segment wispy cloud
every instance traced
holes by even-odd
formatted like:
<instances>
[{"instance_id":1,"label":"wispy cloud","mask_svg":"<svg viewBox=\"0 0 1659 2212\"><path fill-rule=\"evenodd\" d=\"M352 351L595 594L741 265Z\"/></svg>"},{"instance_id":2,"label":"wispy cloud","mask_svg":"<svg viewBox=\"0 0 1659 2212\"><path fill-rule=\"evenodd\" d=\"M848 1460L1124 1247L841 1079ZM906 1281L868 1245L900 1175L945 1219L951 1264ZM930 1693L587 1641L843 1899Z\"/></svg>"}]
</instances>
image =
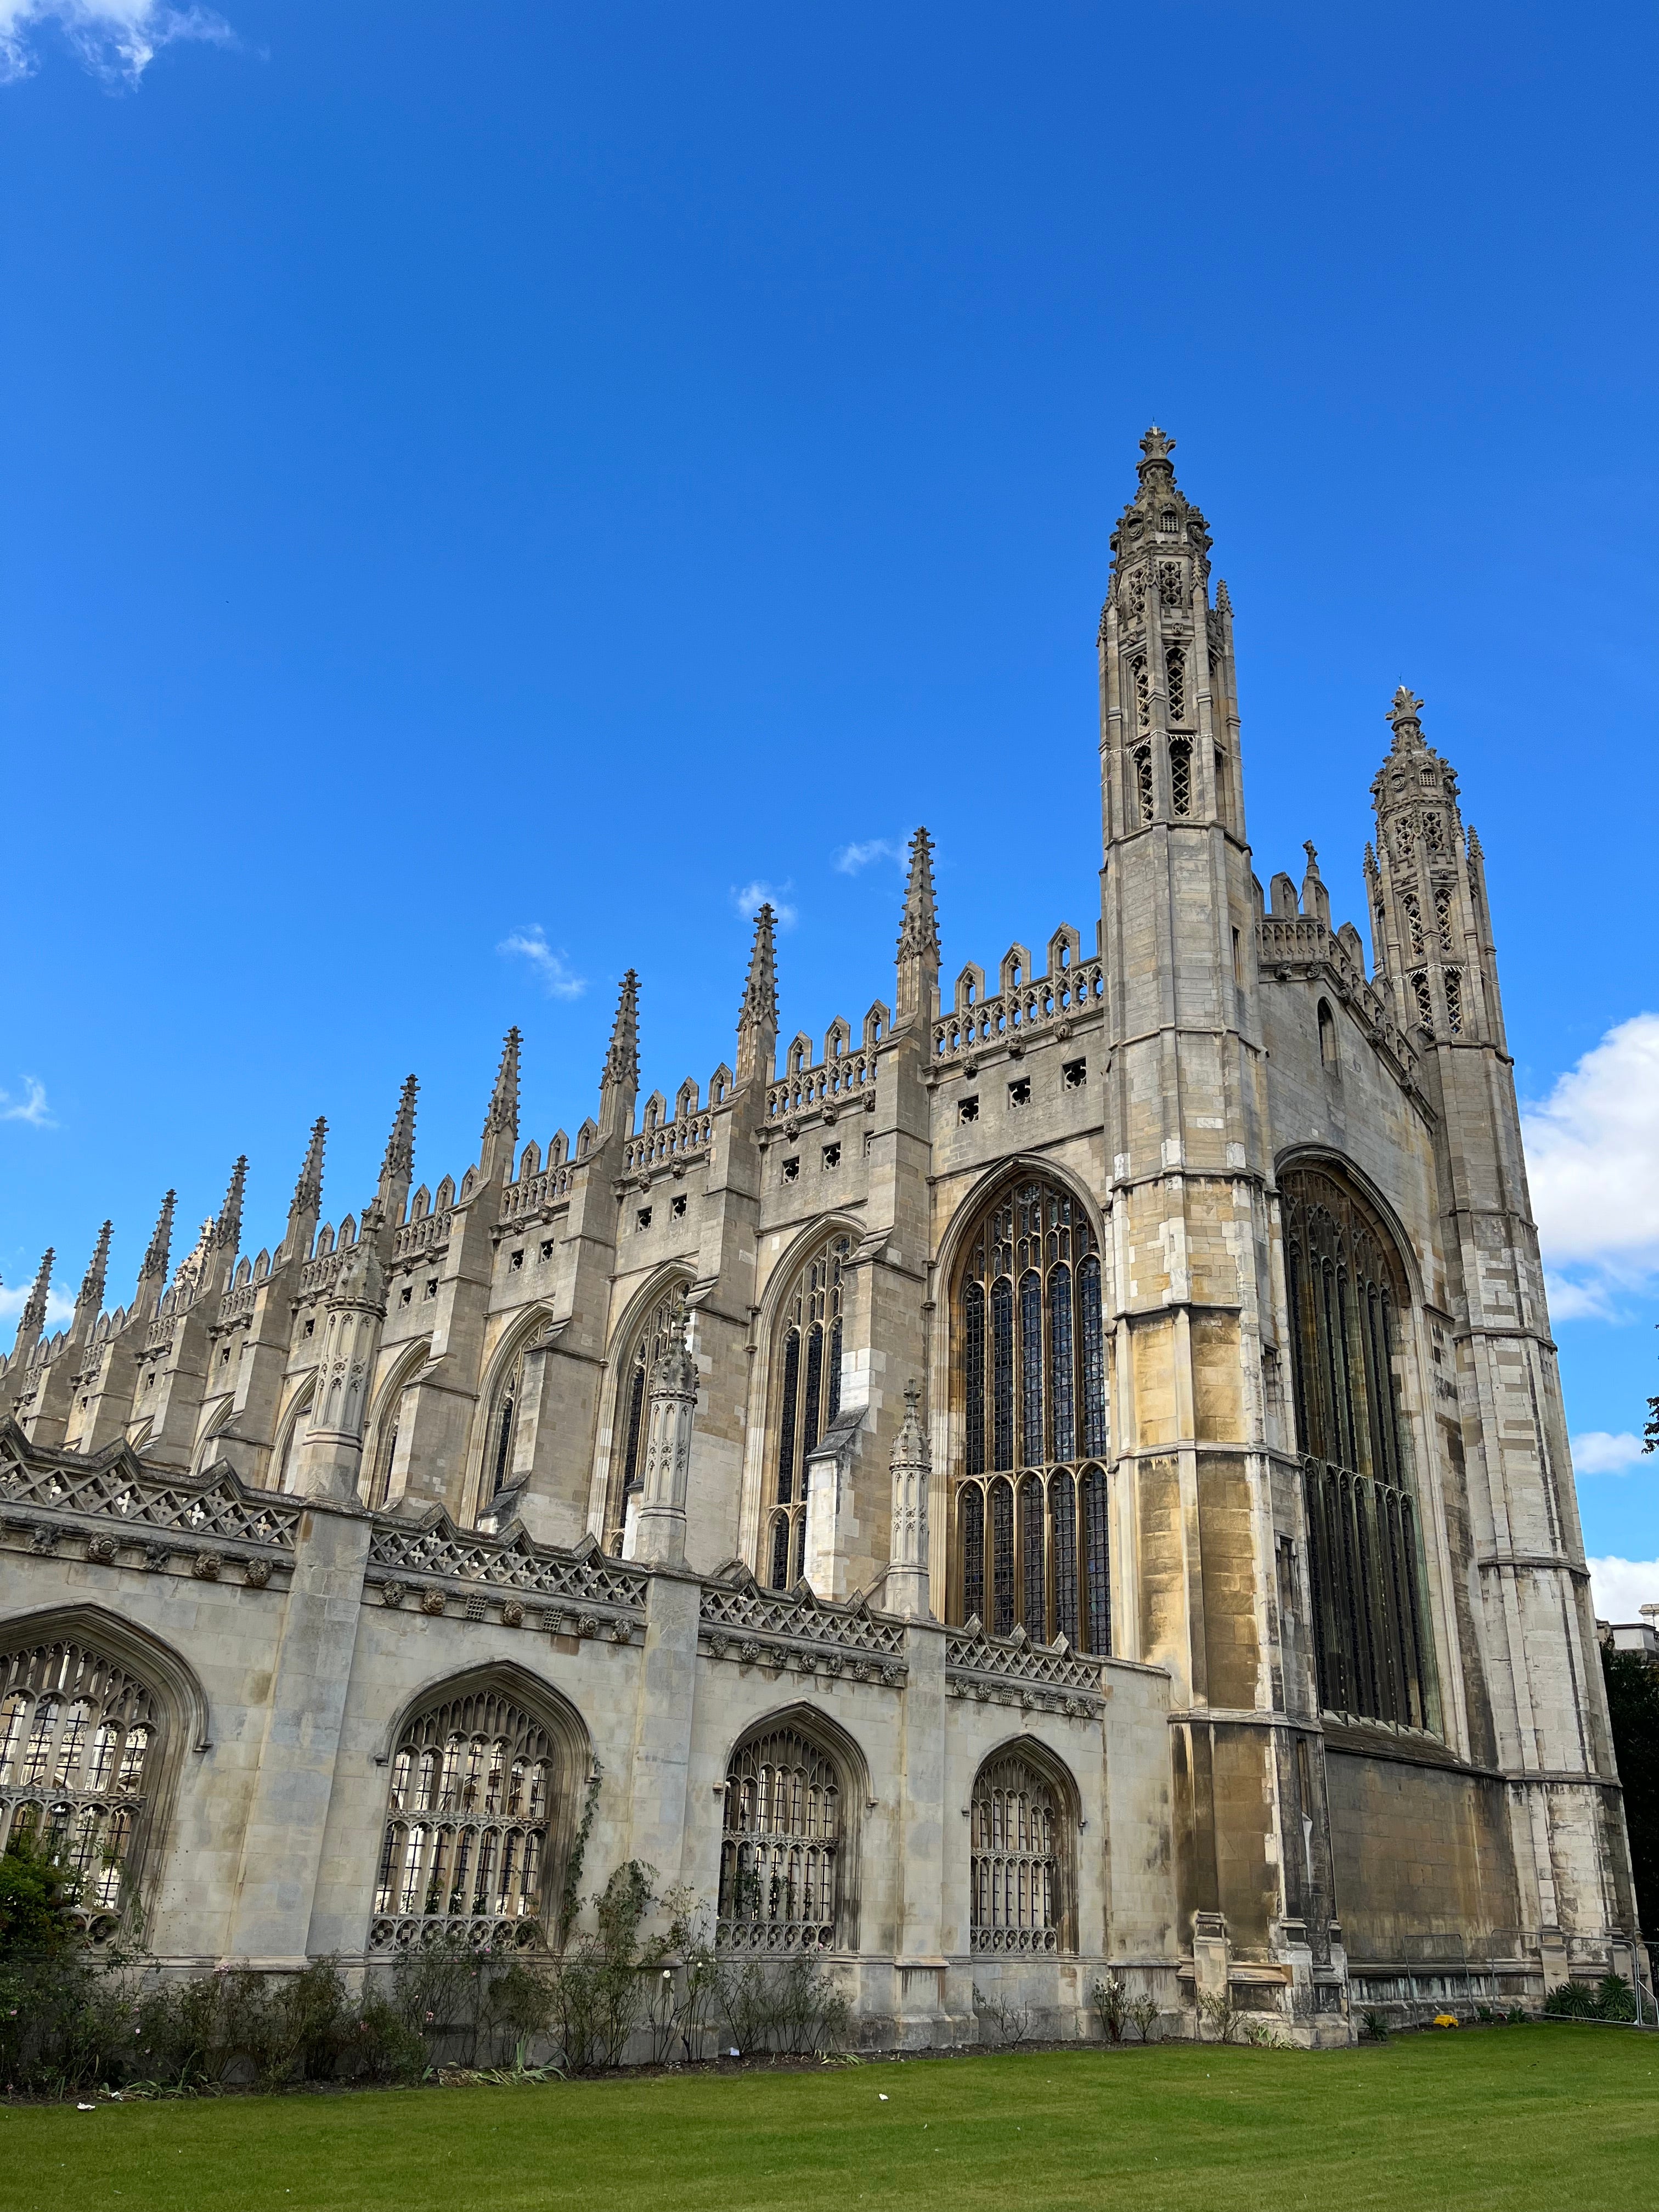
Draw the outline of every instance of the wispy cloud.
<instances>
[{"instance_id":1,"label":"wispy cloud","mask_svg":"<svg viewBox=\"0 0 1659 2212\"><path fill-rule=\"evenodd\" d=\"M1632 1432L1588 1431L1571 1437L1571 1450L1575 1470L1579 1475L1625 1475L1644 1461L1644 1440Z\"/></svg>"},{"instance_id":2,"label":"wispy cloud","mask_svg":"<svg viewBox=\"0 0 1659 2212\"><path fill-rule=\"evenodd\" d=\"M26 1095L21 1099L15 1098L7 1091L0 1091L0 1121L22 1121L38 1127L56 1127L49 1110L45 1088L35 1078L27 1075L22 1079Z\"/></svg>"},{"instance_id":3,"label":"wispy cloud","mask_svg":"<svg viewBox=\"0 0 1659 2212\"><path fill-rule=\"evenodd\" d=\"M1617 1293L1650 1287L1659 1271L1659 1014L1643 1012L1616 1026L1555 1084L1547 1098L1522 1106L1522 1121L1531 1193L1543 1251L1550 1270L1549 1293L1555 1319L1614 1318Z\"/></svg>"},{"instance_id":4,"label":"wispy cloud","mask_svg":"<svg viewBox=\"0 0 1659 2212\"><path fill-rule=\"evenodd\" d=\"M46 1327L51 1330L73 1318L74 1306L72 1299L60 1294L56 1288L48 1287ZM29 1294L31 1285L26 1284L16 1287L0 1287L0 1319L12 1319L20 1315Z\"/></svg>"},{"instance_id":5,"label":"wispy cloud","mask_svg":"<svg viewBox=\"0 0 1659 2212\"><path fill-rule=\"evenodd\" d=\"M878 838L866 841L852 842L838 849L832 857L836 871L853 875L876 861L888 860L902 869L906 856L906 848L902 841Z\"/></svg>"},{"instance_id":6,"label":"wispy cloud","mask_svg":"<svg viewBox=\"0 0 1659 2212\"><path fill-rule=\"evenodd\" d=\"M775 886L761 879L755 879L743 885L732 887L731 895L734 909L745 919L752 919L762 905L769 903L773 908L777 927L787 928L793 927L798 918L798 910L785 896L793 887L787 880L781 886Z\"/></svg>"},{"instance_id":7,"label":"wispy cloud","mask_svg":"<svg viewBox=\"0 0 1659 2212\"><path fill-rule=\"evenodd\" d=\"M534 925L514 932L496 946L499 955L524 957L538 978L546 996L569 1000L580 996L586 988L586 980L571 973L566 954L550 946L541 925Z\"/></svg>"},{"instance_id":8,"label":"wispy cloud","mask_svg":"<svg viewBox=\"0 0 1659 2212\"><path fill-rule=\"evenodd\" d=\"M1616 1623L1635 1623L1639 1618L1639 1608L1645 1604L1659 1604L1659 1560L1632 1561L1615 1556L1588 1559L1596 1617Z\"/></svg>"},{"instance_id":9,"label":"wispy cloud","mask_svg":"<svg viewBox=\"0 0 1659 2212\"><path fill-rule=\"evenodd\" d=\"M37 66L39 34L49 23L56 26L76 57L90 72L112 88L134 88L162 46L186 40L229 46L237 43L230 26L209 8L171 5L161 0L0 0L0 83L32 76Z\"/></svg>"}]
</instances>

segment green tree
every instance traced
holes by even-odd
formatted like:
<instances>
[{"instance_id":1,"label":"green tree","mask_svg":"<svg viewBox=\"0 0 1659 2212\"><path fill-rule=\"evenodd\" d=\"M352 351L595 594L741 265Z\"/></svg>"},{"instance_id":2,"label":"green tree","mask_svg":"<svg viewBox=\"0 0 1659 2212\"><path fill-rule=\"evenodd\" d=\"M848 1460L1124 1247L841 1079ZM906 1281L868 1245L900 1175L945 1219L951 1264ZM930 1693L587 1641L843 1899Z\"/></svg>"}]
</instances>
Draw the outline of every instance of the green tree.
<instances>
[{"instance_id":1,"label":"green tree","mask_svg":"<svg viewBox=\"0 0 1659 2212\"><path fill-rule=\"evenodd\" d=\"M1650 1938L1659 1936L1659 1668L1638 1654L1602 1648L1602 1661L1615 1753L1623 1787L1638 1913L1644 1932Z\"/></svg>"},{"instance_id":2,"label":"green tree","mask_svg":"<svg viewBox=\"0 0 1659 2212\"><path fill-rule=\"evenodd\" d=\"M0 1857L0 1958L41 1957L60 1952L75 1941L76 1930L69 1911L76 1899L76 1888L50 1850L38 1850L31 1834L14 1832Z\"/></svg>"}]
</instances>

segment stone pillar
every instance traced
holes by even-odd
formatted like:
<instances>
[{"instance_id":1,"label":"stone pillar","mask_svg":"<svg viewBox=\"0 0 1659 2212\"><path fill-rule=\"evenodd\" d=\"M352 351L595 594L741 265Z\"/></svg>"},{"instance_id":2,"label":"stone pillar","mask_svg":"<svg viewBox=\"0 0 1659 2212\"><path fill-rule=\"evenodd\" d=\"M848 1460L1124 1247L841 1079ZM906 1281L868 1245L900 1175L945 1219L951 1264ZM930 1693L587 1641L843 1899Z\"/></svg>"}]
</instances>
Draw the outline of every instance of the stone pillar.
<instances>
[{"instance_id":1,"label":"stone pillar","mask_svg":"<svg viewBox=\"0 0 1659 2212\"><path fill-rule=\"evenodd\" d=\"M383 1226L373 1208L366 1212L359 1239L343 1261L325 1309L325 1334L309 1425L301 1447L296 1488L304 1494L347 1504L358 1500L365 1419L386 1311L383 1261L379 1249Z\"/></svg>"},{"instance_id":2,"label":"stone pillar","mask_svg":"<svg viewBox=\"0 0 1659 2212\"><path fill-rule=\"evenodd\" d=\"M897 1948L896 2039L901 2048L919 2049L947 2045L956 2039L947 2008L948 1963L944 1947L946 1632L925 1615L926 1573L921 1576L922 1617L913 1618L906 1632L907 1684L904 1697L902 1775L896 1778L898 1793L900 1918ZM915 1416L913 1385L907 1426Z\"/></svg>"},{"instance_id":3,"label":"stone pillar","mask_svg":"<svg viewBox=\"0 0 1659 2212\"><path fill-rule=\"evenodd\" d=\"M348 1686L357 1636L371 1524L362 1511L319 1501L309 1507L299 1526L295 1570L276 1655L230 1921L228 1958L270 1969L296 1969L305 1965Z\"/></svg>"},{"instance_id":4,"label":"stone pillar","mask_svg":"<svg viewBox=\"0 0 1659 2212\"><path fill-rule=\"evenodd\" d=\"M633 1549L627 1555L667 1566L684 1566L686 1553L687 1498L698 1381L697 1365L684 1340L685 1321L681 1312L679 1337L653 1365L647 1404L647 1437L642 1491L636 1516L630 1515L629 1529Z\"/></svg>"},{"instance_id":5,"label":"stone pillar","mask_svg":"<svg viewBox=\"0 0 1659 2212\"><path fill-rule=\"evenodd\" d=\"M641 1669L628 1784L630 1793L629 1852L657 1869L659 1893L683 1878L697 1881L699 1869L684 1867L690 1753L696 1697L701 1583L691 1577L663 1571L651 1577L647 1593L647 1628L643 1664Z\"/></svg>"},{"instance_id":6,"label":"stone pillar","mask_svg":"<svg viewBox=\"0 0 1659 2212\"><path fill-rule=\"evenodd\" d=\"M884 1584L883 1602L887 1610L913 1619L930 1618L928 1549L928 1492L931 1478L931 1459L927 1437L920 1419L918 1386L913 1380L905 1387L905 1416L892 1453L891 1561Z\"/></svg>"}]
</instances>

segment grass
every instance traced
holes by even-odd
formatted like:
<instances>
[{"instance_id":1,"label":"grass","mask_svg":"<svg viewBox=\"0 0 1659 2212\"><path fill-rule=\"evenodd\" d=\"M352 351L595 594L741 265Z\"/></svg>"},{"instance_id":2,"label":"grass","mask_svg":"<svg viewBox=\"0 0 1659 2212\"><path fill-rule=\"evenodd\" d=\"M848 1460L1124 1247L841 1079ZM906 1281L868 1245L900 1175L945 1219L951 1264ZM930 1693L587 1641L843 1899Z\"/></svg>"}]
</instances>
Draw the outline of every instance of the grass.
<instances>
[{"instance_id":1,"label":"grass","mask_svg":"<svg viewBox=\"0 0 1659 2212\"><path fill-rule=\"evenodd\" d=\"M1659 2143L1659 2037L1565 2026L1424 2033L1346 2052L1310 2054L1187 2045L883 2063L809 2071L617 2078L562 2085L225 2099L98 2108L0 2106L0 2202L11 2212L446 2212L473 2201L495 2212L746 2212L749 2207L817 2212L927 2207L1152 2212L1303 2207L1498 2212L1498 2208L1628 2208L1650 2201Z\"/></svg>"}]
</instances>

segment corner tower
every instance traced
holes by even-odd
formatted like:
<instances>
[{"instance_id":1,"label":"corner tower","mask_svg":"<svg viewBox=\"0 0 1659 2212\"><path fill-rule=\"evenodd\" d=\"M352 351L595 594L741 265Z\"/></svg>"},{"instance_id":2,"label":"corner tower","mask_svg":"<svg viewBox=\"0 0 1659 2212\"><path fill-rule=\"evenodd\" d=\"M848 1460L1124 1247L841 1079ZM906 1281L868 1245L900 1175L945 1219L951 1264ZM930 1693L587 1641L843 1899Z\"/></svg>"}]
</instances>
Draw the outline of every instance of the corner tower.
<instances>
[{"instance_id":1,"label":"corner tower","mask_svg":"<svg viewBox=\"0 0 1659 2212\"><path fill-rule=\"evenodd\" d=\"M1201 1989L1225 1989L1231 1959L1271 1963L1299 1983L1333 1972L1324 1794L1288 1706L1276 1566L1278 1544L1303 1540L1296 1462L1272 1443L1265 1418L1263 1355L1283 1341L1273 1261L1277 1227L1255 962L1256 894L1246 843L1231 612L1224 586L1211 600L1208 526L1175 481L1171 441L1155 427L1143 438L1138 488L1114 535L1111 585L1100 625L1103 919L1109 1066L1103 1108L1108 1175L1114 1540L1137 1605L1114 1629L1121 1653L1170 1668L1179 1937Z\"/></svg>"}]
</instances>

